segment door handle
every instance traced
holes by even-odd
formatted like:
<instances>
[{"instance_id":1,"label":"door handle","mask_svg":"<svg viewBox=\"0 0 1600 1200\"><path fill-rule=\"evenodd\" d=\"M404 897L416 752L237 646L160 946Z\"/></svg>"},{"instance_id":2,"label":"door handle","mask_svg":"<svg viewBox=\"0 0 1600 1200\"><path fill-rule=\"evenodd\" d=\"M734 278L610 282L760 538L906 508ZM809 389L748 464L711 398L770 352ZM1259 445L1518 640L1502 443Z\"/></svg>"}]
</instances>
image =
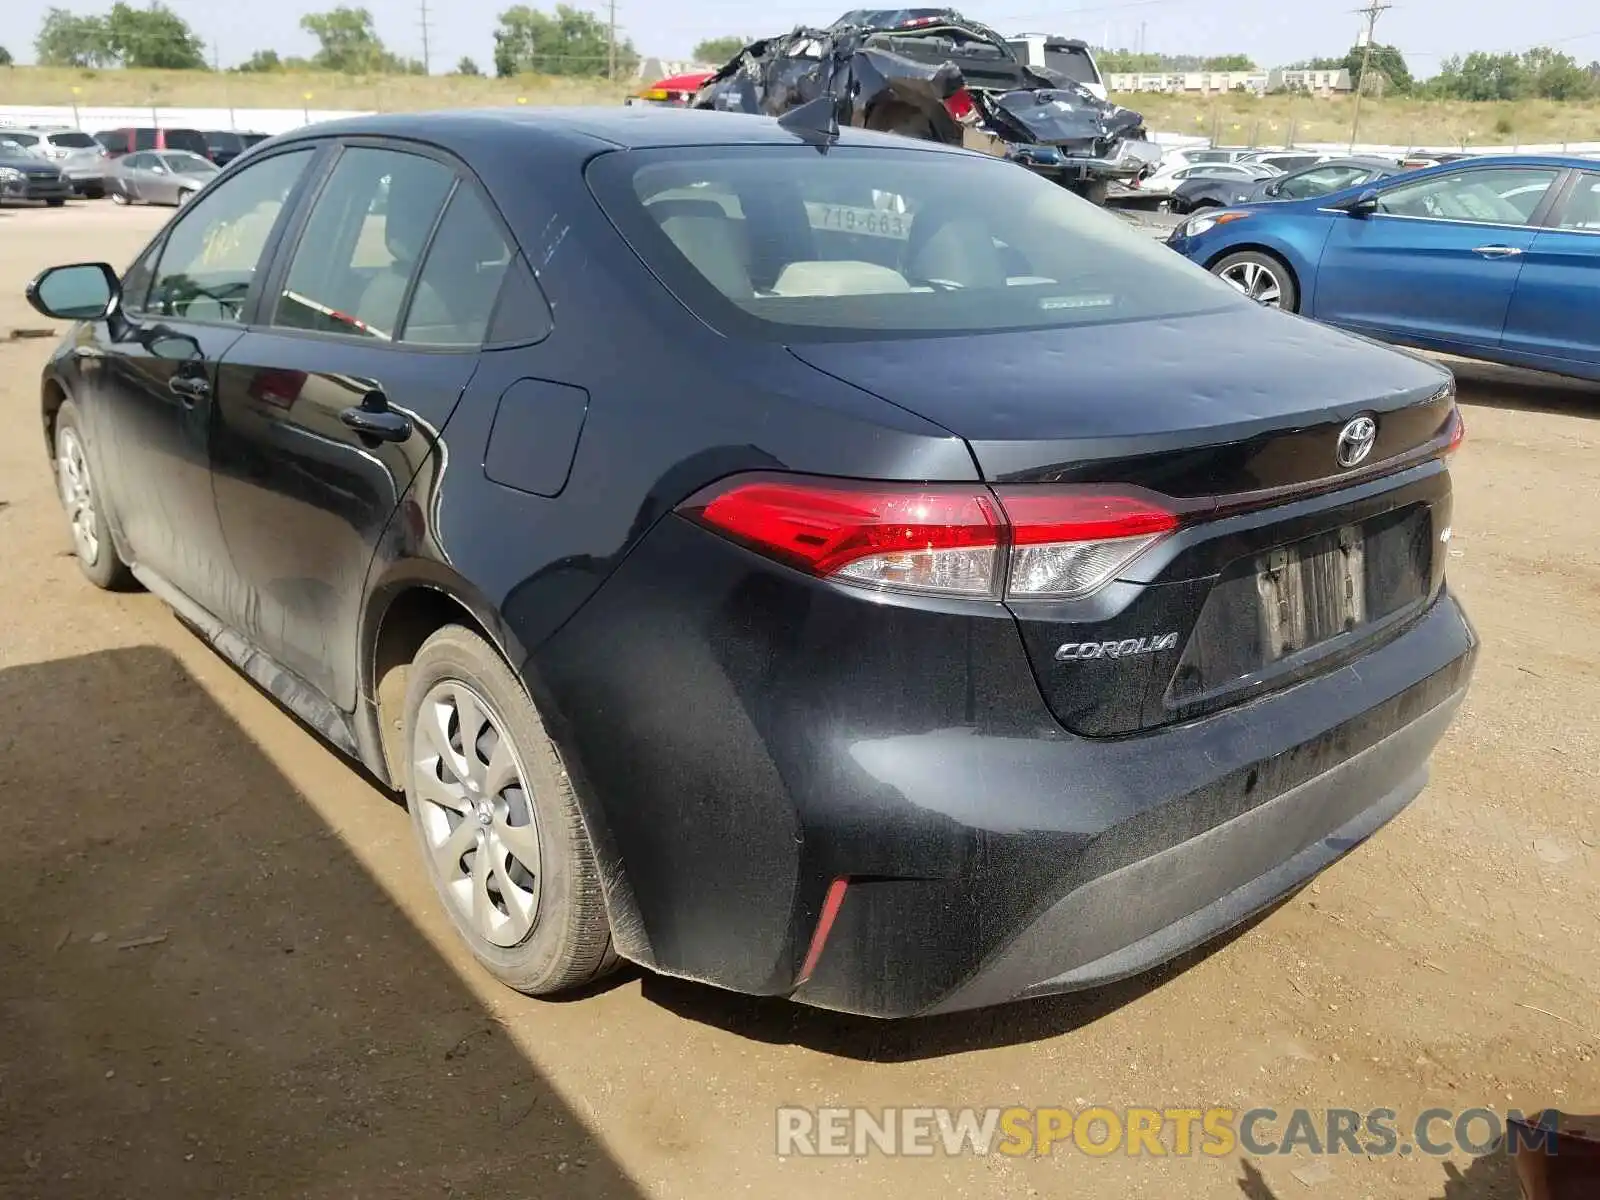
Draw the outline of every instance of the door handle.
<instances>
[{"instance_id":1,"label":"door handle","mask_svg":"<svg viewBox=\"0 0 1600 1200\"><path fill-rule=\"evenodd\" d=\"M391 408L382 393L374 392L369 394L360 405L350 406L340 412L340 418L345 426L362 435L384 441L403 441L410 437L413 431L413 423L409 415Z\"/></svg>"},{"instance_id":2,"label":"door handle","mask_svg":"<svg viewBox=\"0 0 1600 1200\"><path fill-rule=\"evenodd\" d=\"M1518 256L1524 253L1521 248L1503 245L1487 245L1474 248L1472 252L1483 257L1492 259Z\"/></svg>"},{"instance_id":3,"label":"door handle","mask_svg":"<svg viewBox=\"0 0 1600 1200\"><path fill-rule=\"evenodd\" d=\"M173 375L169 383L169 390L187 402L192 403L209 395L211 391L210 381L203 376L187 375Z\"/></svg>"}]
</instances>

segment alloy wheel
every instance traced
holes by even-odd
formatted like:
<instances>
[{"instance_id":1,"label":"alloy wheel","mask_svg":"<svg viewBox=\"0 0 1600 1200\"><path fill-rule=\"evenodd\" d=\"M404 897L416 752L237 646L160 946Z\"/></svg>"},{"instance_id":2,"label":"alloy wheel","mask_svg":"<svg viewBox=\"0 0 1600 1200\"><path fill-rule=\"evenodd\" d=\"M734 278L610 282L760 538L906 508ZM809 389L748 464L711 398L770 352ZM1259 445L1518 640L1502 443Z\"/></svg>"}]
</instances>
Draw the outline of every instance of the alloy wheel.
<instances>
[{"instance_id":1,"label":"alloy wheel","mask_svg":"<svg viewBox=\"0 0 1600 1200\"><path fill-rule=\"evenodd\" d=\"M62 503L69 516L76 552L86 566L94 566L99 558L100 546L91 480L81 441L73 428L62 428L58 437L58 482Z\"/></svg>"},{"instance_id":2,"label":"alloy wheel","mask_svg":"<svg viewBox=\"0 0 1600 1200\"><path fill-rule=\"evenodd\" d=\"M1281 308L1283 290L1281 282L1275 272L1268 265L1255 261L1242 261L1230 265L1220 273L1220 277L1248 297L1267 307Z\"/></svg>"},{"instance_id":3,"label":"alloy wheel","mask_svg":"<svg viewBox=\"0 0 1600 1200\"><path fill-rule=\"evenodd\" d=\"M500 718L479 694L462 682L446 679L428 691L416 713L411 741L417 793L409 798L417 806L433 867L466 926L492 946L512 947L526 940L538 919L541 884L541 857L539 833L522 766Z\"/></svg>"}]
</instances>

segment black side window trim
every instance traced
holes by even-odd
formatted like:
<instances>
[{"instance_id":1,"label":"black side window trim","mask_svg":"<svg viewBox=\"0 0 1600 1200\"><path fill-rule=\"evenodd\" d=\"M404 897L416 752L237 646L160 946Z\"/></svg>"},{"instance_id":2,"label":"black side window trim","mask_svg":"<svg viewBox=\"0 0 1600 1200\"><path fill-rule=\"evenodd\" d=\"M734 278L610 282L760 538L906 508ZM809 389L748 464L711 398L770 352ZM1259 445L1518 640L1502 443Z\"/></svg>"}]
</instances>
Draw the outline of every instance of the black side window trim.
<instances>
[{"instance_id":1,"label":"black side window trim","mask_svg":"<svg viewBox=\"0 0 1600 1200\"><path fill-rule=\"evenodd\" d=\"M243 331L253 326L265 278L276 261L280 240L289 220L302 204L308 182L319 170L318 160L326 145L315 142L297 142L266 155L254 158L239 174L282 154L312 152L307 166L291 190L263 245L256 273L241 309L241 320L234 322L182 318L181 323ZM155 317L168 322L178 320L149 310L146 306L158 278L162 259L173 231L184 219L193 219L194 212L203 212L203 208L198 206L181 211L159 233L145 253L155 252L146 294L138 308L125 302L125 311L134 316ZM135 260L136 264L145 258L142 254Z\"/></svg>"}]
</instances>

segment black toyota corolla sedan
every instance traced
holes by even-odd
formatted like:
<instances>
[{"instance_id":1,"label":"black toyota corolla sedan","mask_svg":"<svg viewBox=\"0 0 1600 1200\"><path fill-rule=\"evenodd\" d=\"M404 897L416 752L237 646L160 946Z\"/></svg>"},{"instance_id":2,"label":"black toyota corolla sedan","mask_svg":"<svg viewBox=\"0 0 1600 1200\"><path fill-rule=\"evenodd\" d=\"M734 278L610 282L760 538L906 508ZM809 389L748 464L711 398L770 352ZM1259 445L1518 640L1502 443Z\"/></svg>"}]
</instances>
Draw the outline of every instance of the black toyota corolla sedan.
<instances>
[{"instance_id":1,"label":"black toyota corolla sedan","mask_svg":"<svg viewBox=\"0 0 1600 1200\"><path fill-rule=\"evenodd\" d=\"M1008 162L909 139L835 128L808 105L783 119L659 109L476 112L360 118L280 136L219 174L129 266L57 266L29 285L36 308L77 322L43 373L42 425L83 572L103 588L142 583L332 745L405 794L423 861L456 928L490 972L528 993L556 992L599 976L620 958L728 988L880 1017L954 1010L1095 985L1163 961L1260 911L1356 846L1415 798L1475 663L1475 635L1444 580L1452 513L1447 459L1463 435L1449 373L1424 361L1261 306L1102 211Z\"/></svg>"}]
</instances>

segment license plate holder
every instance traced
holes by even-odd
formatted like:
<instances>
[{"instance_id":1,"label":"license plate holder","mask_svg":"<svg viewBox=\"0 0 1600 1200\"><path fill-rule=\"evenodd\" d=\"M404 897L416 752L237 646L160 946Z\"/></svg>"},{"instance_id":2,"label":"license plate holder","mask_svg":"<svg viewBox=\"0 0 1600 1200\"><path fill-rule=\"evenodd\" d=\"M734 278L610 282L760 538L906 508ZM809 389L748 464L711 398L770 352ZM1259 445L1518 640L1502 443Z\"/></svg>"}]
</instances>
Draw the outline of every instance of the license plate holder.
<instances>
[{"instance_id":1,"label":"license plate holder","mask_svg":"<svg viewBox=\"0 0 1600 1200\"><path fill-rule=\"evenodd\" d=\"M1267 662L1274 662L1367 623L1365 537L1360 525L1346 525L1328 534L1304 542L1274 548L1258 559L1256 576L1260 640Z\"/></svg>"}]
</instances>

